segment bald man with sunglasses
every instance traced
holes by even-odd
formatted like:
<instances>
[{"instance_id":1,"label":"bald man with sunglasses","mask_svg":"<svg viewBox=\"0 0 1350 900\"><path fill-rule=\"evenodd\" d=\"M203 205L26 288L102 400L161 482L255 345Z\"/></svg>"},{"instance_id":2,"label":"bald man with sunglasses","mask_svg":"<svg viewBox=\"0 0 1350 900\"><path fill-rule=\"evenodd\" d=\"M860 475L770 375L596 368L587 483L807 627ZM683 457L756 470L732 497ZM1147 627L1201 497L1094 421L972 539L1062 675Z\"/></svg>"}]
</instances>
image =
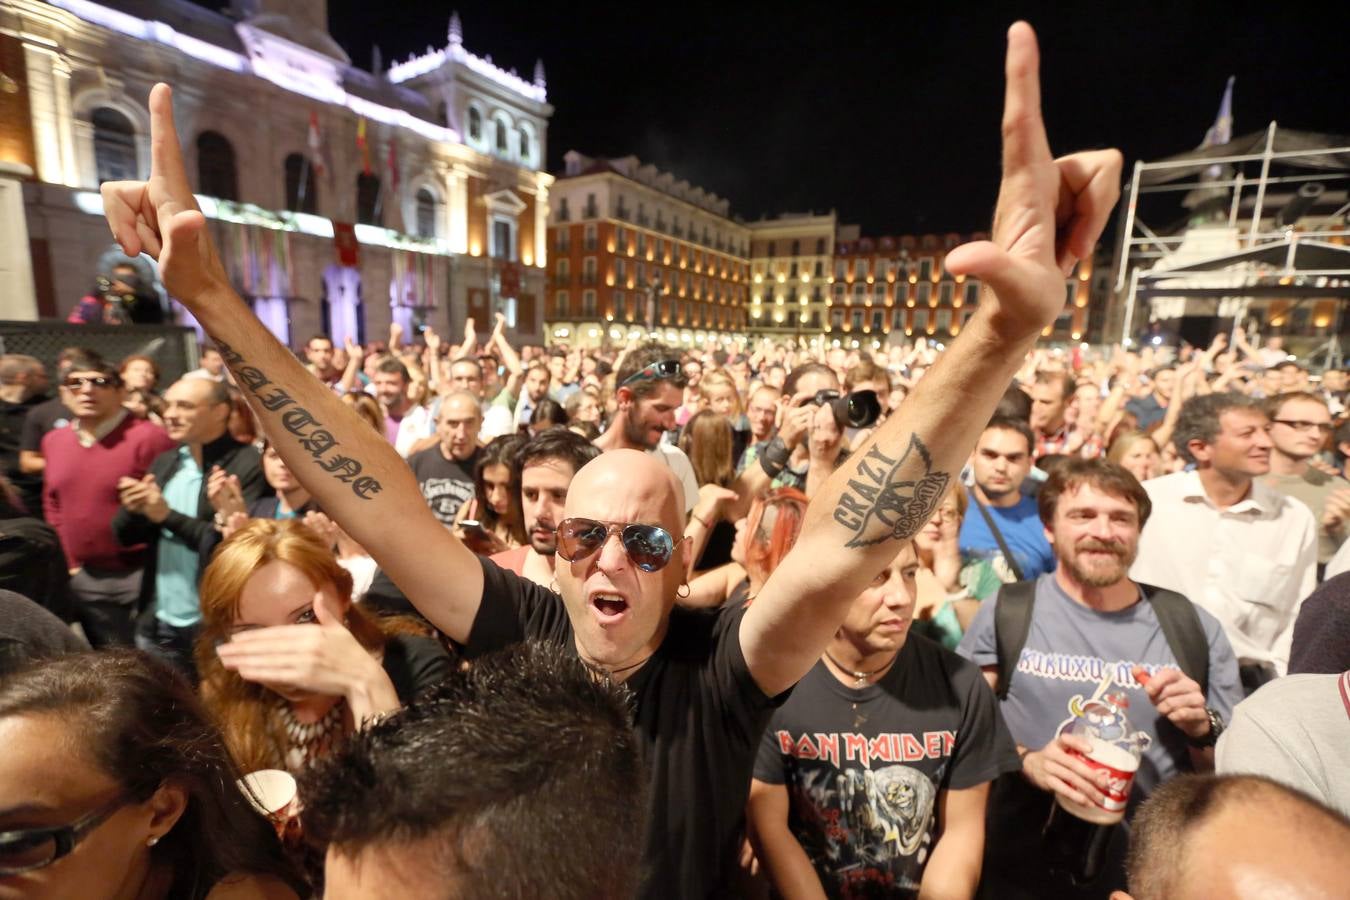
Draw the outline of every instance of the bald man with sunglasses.
<instances>
[{"instance_id":1,"label":"bald man with sunglasses","mask_svg":"<svg viewBox=\"0 0 1350 900\"><path fill-rule=\"evenodd\" d=\"M558 595L475 557L430 515L403 460L271 336L232 289L194 201L173 124L170 89L158 84L150 94L152 163L150 181L103 184L104 206L114 235L130 255L144 250L159 260L165 283L211 334L278 452L320 505L369 551L431 623L475 654L522 638L561 643L598 672L626 683L635 695L634 725L646 748L651 796L642 896L702 898L715 892L725 871L735 864L741 817L758 740L774 704L815 664L856 597L936 507L1037 336L1061 312L1064 278L1093 248L1118 194L1122 158L1114 150L1052 158L1040 112L1037 45L1031 27L1019 22L1008 33L1002 181L992 240L967 244L947 255L948 271L976 278L988 288L976 314L899 410L820 488L809 509L800 539L750 606L702 616L673 610L686 566L681 493L667 467L635 450L615 450L586 465L572 481L559 531Z\"/></svg>"}]
</instances>

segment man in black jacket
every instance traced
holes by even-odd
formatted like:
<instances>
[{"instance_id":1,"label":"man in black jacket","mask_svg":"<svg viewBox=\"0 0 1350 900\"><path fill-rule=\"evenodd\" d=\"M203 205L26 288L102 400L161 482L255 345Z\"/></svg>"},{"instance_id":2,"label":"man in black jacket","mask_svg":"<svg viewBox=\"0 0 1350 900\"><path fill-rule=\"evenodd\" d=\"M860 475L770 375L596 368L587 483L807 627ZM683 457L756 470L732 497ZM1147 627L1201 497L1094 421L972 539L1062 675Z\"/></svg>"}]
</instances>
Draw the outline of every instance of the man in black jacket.
<instances>
[{"instance_id":1,"label":"man in black jacket","mask_svg":"<svg viewBox=\"0 0 1350 900\"><path fill-rule=\"evenodd\" d=\"M118 484L122 507L111 524L120 544L146 544L151 547L140 593L143 611L135 639L138 647L161 655L190 674L194 673L192 654L200 616L197 584L210 554L201 551L215 542L214 510L207 491L208 476L216 467L237 478L245 505L255 500L267 489L257 450L232 438L226 429L232 403L225 385L207 379L185 378L174 384L165 394L164 426L170 437L180 442L180 447L157 456L143 480L125 478Z\"/></svg>"}]
</instances>

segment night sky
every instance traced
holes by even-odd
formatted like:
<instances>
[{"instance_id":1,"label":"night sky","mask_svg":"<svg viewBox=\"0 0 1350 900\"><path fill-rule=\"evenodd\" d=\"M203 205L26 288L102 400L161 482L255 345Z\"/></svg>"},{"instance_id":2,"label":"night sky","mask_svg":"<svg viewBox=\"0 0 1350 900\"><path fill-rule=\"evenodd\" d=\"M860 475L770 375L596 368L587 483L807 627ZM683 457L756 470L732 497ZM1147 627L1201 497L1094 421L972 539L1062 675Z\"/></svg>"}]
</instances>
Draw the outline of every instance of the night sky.
<instances>
[{"instance_id":1,"label":"night sky","mask_svg":"<svg viewBox=\"0 0 1350 900\"><path fill-rule=\"evenodd\" d=\"M536 58L544 59L553 114L548 133L550 171L559 171L567 149L612 157L631 153L730 199L734 213L748 219L783 211L838 210L841 221L860 223L868 235L986 228L997 186L1004 33L1015 16L1028 18L1041 36L1044 106L1054 152L1115 145L1128 160L1160 158L1198 146L1215 117L1226 78L1235 74L1234 136L1261 130L1274 118L1284 127L1350 135L1350 53L1346 49L1346 19L1327 19L1331 5L1158 2L1110 5L1025 3L975 11L972 4L830 4L780 3L657 4L509 3L457 1L468 49L529 77ZM380 44L386 64L443 44L451 4L403 0L396 4L329 0L331 31L358 66L369 67L371 42Z\"/></svg>"}]
</instances>

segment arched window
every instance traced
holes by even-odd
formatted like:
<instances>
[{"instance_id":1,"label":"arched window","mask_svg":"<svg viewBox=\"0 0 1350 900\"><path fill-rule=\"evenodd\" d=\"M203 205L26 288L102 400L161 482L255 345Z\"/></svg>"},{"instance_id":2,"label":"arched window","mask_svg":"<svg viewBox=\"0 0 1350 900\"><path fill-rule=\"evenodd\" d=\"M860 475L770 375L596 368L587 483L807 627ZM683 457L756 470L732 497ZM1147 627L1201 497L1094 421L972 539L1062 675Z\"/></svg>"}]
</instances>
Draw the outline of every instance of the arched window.
<instances>
[{"instance_id":1,"label":"arched window","mask_svg":"<svg viewBox=\"0 0 1350 900\"><path fill-rule=\"evenodd\" d=\"M357 176L357 222L363 224L378 225L381 202L381 186L379 177L362 173Z\"/></svg>"},{"instance_id":2,"label":"arched window","mask_svg":"<svg viewBox=\"0 0 1350 900\"><path fill-rule=\"evenodd\" d=\"M478 108L471 106L468 111L468 131L470 139L479 142L482 138L482 114Z\"/></svg>"},{"instance_id":3,"label":"arched window","mask_svg":"<svg viewBox=\"0 0 1350 900\"><path fill-rule=\"evenodd\" d=\"M496 120L496 148L499 153L507 153L509 150L508 128L505 122L501 120Z\"/></svg>"},{"instance_id":4,"label":"arched window","mask_svg":"<svg viewBox=\"0 0 1350 900\"><path fill-rule=\"evenodd\" d=\"M100 184L106 181L136 180L138 173L134 126L126 116L114 109L101 106L93 111L91 119L97 179Z\"/></svg>"},{"instance_id":5,"label":"arched window","mask_svg":"<svg viewBox=\"0 0 1350 900\"><path fill-rule=\"evenodd\" d=\"M421 237L434 238L436 234L436 200L430 191L425 188L420 188L416 194L416 216L415 220L416 234Z\"/></svg>"},{"instance_id":6,"label":"arched window","mask_svg":"<svg viewBox=\"0 0 1350 900\"><path fill-rule=\"evenodd\" d=\"M223 135L212 131L205 131L197 138L198 188L200 193L221 199L237 201L238 196L235 159L232 146Z\"/></svg>"},{"instance_id":7,"label":"arched window","mask_svg":"<svg viewBox=\"0 0 1350 900\"><path fill-rule=\"evenodd\" d=\"M286 208L292 211L317 214L318 201L315 175L309 160L301 154L293 153L287 157L284 164L285 172Z\"/></svg>"},{"instance_id":8,"label":"arched window","mask_svg":"<svg viewBox=\"0 0 1350 900\"><path fill-rule=\"evenodd\" d=\"M530 137L527 131L522 130L519 134L519 159L523 162L527 162L531 159L530 144Z\"/></svg>"}]
</instances>

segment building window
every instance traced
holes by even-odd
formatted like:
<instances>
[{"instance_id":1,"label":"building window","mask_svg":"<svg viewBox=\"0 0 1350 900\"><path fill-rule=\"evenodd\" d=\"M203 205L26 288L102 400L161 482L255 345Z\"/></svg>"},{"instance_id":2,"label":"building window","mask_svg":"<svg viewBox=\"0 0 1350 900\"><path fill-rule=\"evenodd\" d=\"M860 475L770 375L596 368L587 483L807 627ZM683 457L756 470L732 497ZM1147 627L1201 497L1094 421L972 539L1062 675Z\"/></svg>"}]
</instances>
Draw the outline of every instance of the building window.
<instances>
[{"instance_id":1,"label":"building window","mask_svg":"<svg viewBox=\"0 0 1350 900\"><path fill-rule=\"evenodd\" d=\"M817 260L814 266L814 277L818 279L823 277L823 261Z\"/></svg>"},{"instance_id":2,"label":"building window","mask_svg":"<svg viewBox=\"0 0 1350 900\"><path fill-rule=\"evenodd\" d=\"M951 309L941 308L936 311L935 320L936 330L940 332L951 332L952 314Z\"/></svg>"},{"instance_id":3,"label":"building window","mask_svg":"<svg viewBox=\"0 0 1350 900\"><path fill-rule=\"evenodd\" d=\"M866 278L868 271L868 263L866 259L859 258L855 260L854 267L854 277L859 279Z\"/></svg>"},{"instance_id":4,"label":"building window","mask_svg":"<svg viewBox=\"0 0 1350 900\"><path fill-rule=\"evenodd\" d=\"M420 188L416 194L416 234L421 237L432 238L436 237L436 199L428 189Z\"/></svg>"},{"instance_id":5,"label":"building window","mask_svg":"<svg viewBox=\"0 0 1350 900\"><path fill-rule=\"evenodd\" d=\"M905 320L905 313L903 309L899 308L893 312L892 327L892 331L903 331L905 327L904 318Z\"/></svg>"},{"instance_id":6,"label":"building window","mask_svg":"<svg viewBox=\"0 0 1350 900\"><path fill-rule=\"evenodd\" d=\"M854 302L860 305L864 303L865 299L866 285L860 281L854 284Z\"/></svg>"},{"instance_id":7,"label":"building window","mask_svg":"<svg viewBox=\"0 0 1350 900\"><path fill-rule=\"evenodd\" d=\"M835 301L840 303L844 302L846 286L841 282L836 282L833 287L833 290Z\"/></svg>"},{"instance_id":8,"label":"building window","mask_svg":"<svg viewBox=\"0 0 1350 900\"><path fill-rule=\"evenodd\" d=\"M927 329L929 311L925 308L915 310L913 320L913 330L916 332L925 333Z\"/></svg>"},{"instance_id":9,"label":"building window","mask_svg":"<svg viewBox=\"0 0 1350 900\"><path fill-rule=\"evenodd\" d=\"M920 260L919 273L919 281L930 281L932 276L933 268L933 260L929 257L925 257Z\"/></svg>"},{"instance_id":10,"label":"building window","mask_svg":"<svg viewBox=\"0 0 1350 900\"><path fill-rule=\"evenodd\" d=\"M770 241L768 244L767 256L772 259L776 254L776 242Z\"/></svg>"},{"instance_id":11,"label":"building window","mask_svg":"<svg viewBox=\"0 0 1350 900\"><path fill-rule=\"evenodd\" d=\"M357 178L357 221L362 224L379 225L381 183L377 176L360 173Z\"/></svg>"},{"instance_id":12,"label":"building window","mask_svg":"<svg viewBox=\"0 0 1350 900\"><path fill-rule=\"evenodd\" d=\"M835 308L831 310L830 321L830 326L832 330L842 330L843 320L843 310Z\"/></svg>"},{"instance_id":13,"label":"building window","mask_svg":"<svg viewBox=\"0 0 1350 900\"><path fill-rule=\"evenodd\" d=\"M515 237L516 223L511 220L499 217L493 217L492 222L490 255L494 258L512 261L516 260L516 242Z\"/></svg>"},{"instance_id":14,"label":"building window","mask_svg":"<svg viewBox=\"0 0 1350 900\"><path fill-rule=\"evenodd\" d=\"M568 201L566 197L561 197L559 203L559 207L557 213L557 222L566 222L570 220L570 212L568 206Z\"/></svg>"},{"instance_id":15,"label":"building window","mask_svg":"<svg viewBox=\"0 0 1350 900\"><path fill-rule=\"evenodd\" d=\"M596 277L596 257L586 257L583 262L583 282L589 284L594 284Z\"/></svg>"},{"instance_id":16,"label":"building window","mask_svg":"<svg viewBox=\"0 0 1350 900\"><path fill-rule=\"evenodd\" d=\"M598 218L598 207L596 201L596 195L593 193L588 193L584 213L584 218Z\"/></svg>"},{"instance_id":17,"label":"building window","mask_svg":"<svg viewBox=\"0 0 1350 900\"><path fill-rule=\"evenodd\" d=\"M797 278L799 273L799 267L797 262L793 261L790 265L789 277L793 278Z\"/></svg>"},{"instance_id":18,"label":"building window","mask_svg":"<svg viewBox=\"0 0 1350 900\"><path fill-rule=\"evenodd\" d=\"M559 252L566 252L570 250L570 228L566 226L556 229L555 238L555 249Z\"/></svg>"},{"instance_id":19,"label":"building window","mask_svg":"<svg viewBox=\"0 0 1350 900\"><path fill-rule=\"evenodd\" d=\"M584 232L584 250L594 252L597 248L597 233L595 224L586 224Z\"/></svg>"},{"instance_id":20,"label":"building window","mask_svg":"<svg viewBox=\"0 0 1350 900\"><path fill-rule=\"evenodd\" d=\"M979 282L969 281L965 284L964 291L964 303L968 305L973 305L978 304L979 296Z\"/></svg>"},{"instance_id":21,"label":"building window","mask_svg":"<svg viewBox=\"0 0 1350 900\"><path fill-rule=\"evenodd\" d=\"M583 308L582 313L584 317L595 317L597 314L597 298L596 291L592 290L587 290L583 292Z\"/></svg>"},{"instance_id":22,"label":"building window","mask_svg":"<svg viewBox=\"0 0 1350 900\"><path fill-rule=\"evenodd\" d=\"M519 134L519 157L522 162L527 162L530 158L530 139L528 133L522 130Z\"/></svg>"},{"instance_id":23,"label":"building window","mask_svg":"<svg viewBox=\"0 0 1350 900\"><path fill-rule=\"evenodd\" d=\"M615 276L617 281L622 282L626 279L626 261L620 257L614 260L615 270Z\"/></svg>"},{"instance_id":24,"label":"building window","mask_svg":"<svg viewBox=\"0 0 1350 900\"><path fill-rule=\"evenodd\" d=\"M800 256L800 244L799 240L793 240L791 246L791 256Z\"/></svg>"},{"instance_id":25,"label":"building window","mask_svg":"<svg viewBox=\"0 0 1350 900\"><path fill-rule=\"evenodd\" d=\"M559 258L556 264L556 274L559 279L566 279L570 277L570 261L566 258Z\"/></svg>"},{"instance_id":26,"label":"building window","mask_svg":"<svg viewBox=\"0 0 1350 900\"><path fill-rule=\"evenodd\" d=\"M554 317L564 318L568 315L569 299L567 290L561 290L556 292L554 306Z\"/></svg>"},{"instance_id":27,"label":"building window","mask_svg":"<svg viewBox=\"0 0 1350 900\"><path fill-rule=\"evenodd\" d=\"M817 238L815 255L822 256L826 253L826 242L824 238Z\"/></svg>"},{"instance_id":28,"label":"building window","mask_svg":"<svg viewBox=\"0 0 1350 900\"><path fill-rule=\"evenodd\" d=\"M317 193L313 168L305 157L296 153L288 155L284 163L286 206L288 210L313 214L317 212Z\"/></svg>"},{"instance_id":29,"label":"building window","mask_svg":"<svg viewBox=\"0 0 1350 900\"><path fill-rule=\"evenodd\" d=\"M616 320L623 320L627 318L626 313L626 305L625 296L622 291L615 291L613 299L613 315Z\"/></svg>"},{"instance_id":30,"label":"building window","mask_svg":"<svg viewBox=\"0 0 1350 900\"><path fill-rule=\"evenodd\" d=\"M495 124L496 128L496 135L495 144L498 152L504 154L509 151L508 128L505 122L501 120L497 120Z\"/></svg>"},{"instance_id":31,"label":"building window","mask_svg":"<svg viewBox=\"0 0 1350 900\"><path fill-rule=\"evenodd\" d=\"M92 112L93 142L97 176L99 184L106 181L135 180L138 176L134 126L126 116L116 110L106 107L100 107Z\"/></svg>"},{"instance_id":32,"label":"building window","mask_svg":"<svg viewBox=\"0 0 1350 900\"><path fill-rule=\"evenodd\" d=\"M954 284L948 280L941 283L939 290L939 301L942 306L949 306L952 304L954 297Z\"/></svg>"},{"instance_id":33,"label":"building window","mask_svg":"<svg viewBox=\"0 0 1350 900\"><path fill-rule=\"evenodd\" d=\"M835 269L835 276L836 280L841 281L846 278L847 270L847 264L845 260L840 259L836 260Z\"/></svg>"},{"instance_id":34,"label":"building window","mask_svg":"<svg viewBox=\"0 0 1350 900\"><path fill-rule=\"evenodd\" d=\"M1071 306L1073 303L1075 298L1077 282L1071 279L1066 282L1066 291L1065 302L1066 306Z\"/></svg>"},{"instance_id":35,"label":"building window","mask_svg":"<svg viewBox=\"0 0 1350 900\"><path fill-rule=\"evenodd\" d=\"M482 112L476 107L470 106L468 112L468 132L470 139L480 142L482 138L483 122Z\"/></svg>"},{"instance_id":36,"label":"building window","mask_svg":"<svg viewBox=\"0 0 1350 900\"><path fill-rule=\"evenodd\" d=\"M851 325L853 330L861 330L863 324L864 314L863 310L857 309L851 310Z\"/></svg>"},{"instance_id":37,"label":"building window","mask_svg":"<svg viewBox=\"0 0 1350 900\"><path fill-rule=\"evenodd\" d=\"M880 310L874 310L871 319L871 330L874 332L879 332L883 331L884 312Z\"/></svg>"},{"instance_id":38,"label":"building window","mask_svg":"<svg viewBox=\"0 0 1350 900\"><path fill-rule=\"evenodd\" d=\"M236 167L233 148L227 139L217 132L205 131L197 139L198 188L200 193L216 198L234 201L238 199Z\"/></svg>"},{"instance_id":39,"label":"building window","mask_svg":"<svg viewBox=\"0 0 1350 900\"><path fill-rule=\"evenodd\" d=\"M916 302L921 305L928 305L931 298L931 282L921 282L917 285L916 296Z\"/></svg>"}]
</instances>

